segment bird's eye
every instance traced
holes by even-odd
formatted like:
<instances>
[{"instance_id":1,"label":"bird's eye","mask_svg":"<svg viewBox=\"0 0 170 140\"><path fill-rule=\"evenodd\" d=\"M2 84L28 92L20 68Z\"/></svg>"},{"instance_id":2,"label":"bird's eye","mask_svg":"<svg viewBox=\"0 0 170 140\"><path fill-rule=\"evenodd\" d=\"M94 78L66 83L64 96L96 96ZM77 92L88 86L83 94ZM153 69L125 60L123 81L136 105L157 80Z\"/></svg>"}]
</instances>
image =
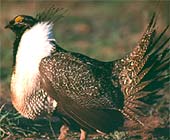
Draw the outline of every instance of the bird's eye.
<instances>
[{"instance_id":1,"label":"bird's eye","mask_svg":"<svg viewBox=\"0 0 170 140\"><path fill-rule=\"evenodd\" d=\"M19 23L23 21L24 17L20 16L19 16L15 18L15 23Z\"/></svg>"}]
</instances>

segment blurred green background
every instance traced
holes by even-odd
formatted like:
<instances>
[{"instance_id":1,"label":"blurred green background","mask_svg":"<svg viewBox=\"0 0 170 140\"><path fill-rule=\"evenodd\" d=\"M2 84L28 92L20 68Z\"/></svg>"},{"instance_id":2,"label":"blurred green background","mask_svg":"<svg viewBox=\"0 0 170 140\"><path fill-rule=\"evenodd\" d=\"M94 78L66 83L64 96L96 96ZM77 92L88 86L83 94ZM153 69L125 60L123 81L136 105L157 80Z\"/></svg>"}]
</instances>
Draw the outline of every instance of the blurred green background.
<instances>
[{"instance_id":1,"label":"blurred green background","mask_svg":"<svg viewBox=\"0 0 170 140\"><path fill-rule=\"evenodd\" d=\"M13 18L17 15L22 14L34 16L39 12L48 9L50 6L55 5L55 7L60 7L64 8L68 11L65 15L65 17L55 24L54 32L56 39L61 46L66 49L69 50L82 53L94 58L104 61L107 61L119 58L123 56L127 53L136 45L140 38L150 19L153 12L156 11L158 12L158 19L157 24L158 32L162 31L165 26L170 23L170 1L159 1L147 0L143 1L141 0L137 1L131 0L107 0L103 1L77 0L54 0L50 1L40 0L1 0L0 3L0 105L4 103L10 103L10 79L12 68L12 48L15 35L9 30L4 29L4 26ZM167 94L164 98L165 100L169 100L169 95Z\"/></svg>"}]
</instances>

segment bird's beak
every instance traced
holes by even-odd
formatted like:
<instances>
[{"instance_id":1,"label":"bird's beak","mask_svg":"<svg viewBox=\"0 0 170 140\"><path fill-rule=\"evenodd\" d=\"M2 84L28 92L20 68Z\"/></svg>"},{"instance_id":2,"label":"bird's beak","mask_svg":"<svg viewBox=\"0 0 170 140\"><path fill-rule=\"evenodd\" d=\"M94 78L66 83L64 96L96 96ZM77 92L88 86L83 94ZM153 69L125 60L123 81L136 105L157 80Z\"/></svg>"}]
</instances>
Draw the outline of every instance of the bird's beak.
<instances>
[{"instance_id":1,"label":"bird's beak","mask_svg":"<svg viewBox=\"0 0 170 140\"><path fill-rule=\"evenodd\" d=\"M11 26L12 25L8 24L3 28L8 29L6 28L11 28Z\"/></svg>"},{"instance_id":2,"label":"bird's beak","mask_svg":"<svg viewBox=\"0 0 170 140\"><path fill-rule=\"evenodd\" d=\"M9 22L4 28L6 29L9 28L11 29L13 26L14 25Z\"/></svg>"}]
</instances>

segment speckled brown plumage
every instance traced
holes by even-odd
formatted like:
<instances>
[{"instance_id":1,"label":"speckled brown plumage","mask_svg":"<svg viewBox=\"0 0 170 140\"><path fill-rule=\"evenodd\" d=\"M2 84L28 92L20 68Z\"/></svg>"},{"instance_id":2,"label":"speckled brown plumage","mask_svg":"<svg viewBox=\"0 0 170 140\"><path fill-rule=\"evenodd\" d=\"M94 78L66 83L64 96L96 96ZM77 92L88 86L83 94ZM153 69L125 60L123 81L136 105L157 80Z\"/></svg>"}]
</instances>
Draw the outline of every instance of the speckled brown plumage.
<instances>
[{"instance_id":1,"label":"speckled brown plumage","mask_svg":"<svg viewBox=\"0 0 170 140\"><path fill-rule=\"evenodd\" d=\"M167 70L170 62L166 61L166 62L160 59L161 55L162 55L162 51L160 51L157 55L156 52L156 47L165 51L163 52L169 53L169 48L166 49L162 48L167 46L156 46L159 44L157 44L159 40L169 27L166 27L162 34L154 41L155 37L156 30L155 27L156 23L155 14L154 14L146 30L138 44L133 50L130 54L121 59L116 61L115 65L115 69L113 70L113 74L118 76L118 80L121 86L121 90L124 94L125 99L124 104L123 110L119 110L128 118L134 120L138 122L143 125L145 125L135 116L142 114L140 110L136 109L139 107L146 106L146 104L137 99L142 98L146 96L151 92L156 91L155 87L152 88L152 90L147 90L147 93L146 91L146 87L148 86L152 86L153 82L153 80L159 79L159 77L163 78L159 84L163 85L167 84L169 75L165 75L162 77L164 71L157 71L154 69L157 65L155 64L158 62L163 65L164 65L164 70ZM155 77L149 77L151 78L146 80L145 78L148 77L154 73L154 74L158 74L156 79L153 78ZM165 41L165 42L169 42L169 38ZM167 53L164 57L168 58L168 57ZM156 56L155 60L153 60L154 55L155 56Z\"/></svg>"}]
</instances>

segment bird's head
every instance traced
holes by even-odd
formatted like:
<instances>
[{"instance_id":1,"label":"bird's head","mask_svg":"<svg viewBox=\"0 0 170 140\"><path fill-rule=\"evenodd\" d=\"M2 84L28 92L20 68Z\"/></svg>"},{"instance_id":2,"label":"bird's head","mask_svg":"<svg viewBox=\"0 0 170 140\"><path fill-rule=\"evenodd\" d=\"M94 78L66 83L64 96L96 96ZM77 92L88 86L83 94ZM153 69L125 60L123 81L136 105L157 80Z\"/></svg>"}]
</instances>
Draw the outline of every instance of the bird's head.
<instances>
[{"instance_id":1,"label":"bird's head","mask_svg":"<svg viewBox=\"0 0 170 140\"><path fill-rule=\"evenodd\" d=\"M61 8L56 8L52 7L47 10L43 12L38 13L35 17L36 18L26 15L19 15L14 18L10 21L9 22L5 27L5 28L9 28L10 29L15 33L18 35L20 35L25 31L28 29L29 29L39 22L45 22L52 23L58 20L64 16L62 15L66 12L61 12L64 10Z\"/></svg>"},{"instance_id":2,"label":"bird's head","mask_svg":"<svg viewBox=\"0 0 170 140\"><path fill-rule=\"evenodd\" d=\"M6 28L7 28L11 29L14 33L19 34L23 32L28 29L29 29L33 26L38 22L37 19L34 18L30 16L24 15L19 15L17 16L13 19L10 21L9 22L5 27Z\"/></svg>"}]
</instances>

